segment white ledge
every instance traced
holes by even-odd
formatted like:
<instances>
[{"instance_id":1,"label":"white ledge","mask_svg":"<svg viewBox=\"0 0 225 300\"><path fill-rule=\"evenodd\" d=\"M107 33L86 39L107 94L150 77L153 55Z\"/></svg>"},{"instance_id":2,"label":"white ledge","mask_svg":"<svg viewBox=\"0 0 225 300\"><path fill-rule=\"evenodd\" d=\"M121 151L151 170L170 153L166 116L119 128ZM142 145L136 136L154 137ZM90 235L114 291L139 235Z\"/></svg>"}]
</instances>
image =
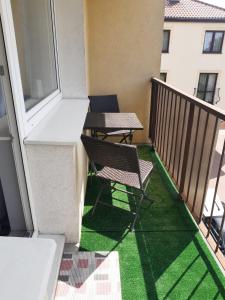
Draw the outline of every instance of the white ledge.
<instances>
[{"instance_id":1,"label":"white ledge","mask_svg":"<svg viewBox=\"0 0 225 300\"><path fill-rule=\"evenodd\" d=\"M28 136L24 141L25 144L34 144L41 145L39 144L52 145L73 145L80 141L80 136L83 131L83 127L88 109L89 103L89 99L62 99L46 117L32 130Z\"/></svg>"},{"instance_id":2,"label":"white ledge","mask_svg":"<svg viewBox=\"0 0 225 300\"><path fill-rule=\"evenodd\" d=\"M47 286L51 270L56 249L56 245L55 241L48 239L26 238L0 237L0 298L6 300L14 300L18 299L27 300L41 300L46 299L47 293Z\"/></svg>"}]
</instances>

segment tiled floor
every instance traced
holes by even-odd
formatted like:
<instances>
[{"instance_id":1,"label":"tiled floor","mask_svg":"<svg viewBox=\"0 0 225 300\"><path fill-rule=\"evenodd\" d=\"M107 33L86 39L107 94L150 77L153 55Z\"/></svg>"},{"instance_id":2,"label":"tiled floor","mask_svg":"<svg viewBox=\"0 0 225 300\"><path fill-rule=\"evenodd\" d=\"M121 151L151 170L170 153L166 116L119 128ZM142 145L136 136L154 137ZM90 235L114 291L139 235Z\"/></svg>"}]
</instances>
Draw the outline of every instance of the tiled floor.
<instances>
[{"instance_id":1,"label":"tiled floor","mask_svg":"<svg viewBox=\"0 0 225 300\"><path fill-rule=\"evenodd\" d=\"M90 300L99 299L110 300L114 299L118 300L122 299L121 294L120 278L119 259L118 252L115 251L111 252L83 252L73 251L72 253L64 252L61 264L55 300L83 300L81 299Z\"/></svg>"}]
</instances>

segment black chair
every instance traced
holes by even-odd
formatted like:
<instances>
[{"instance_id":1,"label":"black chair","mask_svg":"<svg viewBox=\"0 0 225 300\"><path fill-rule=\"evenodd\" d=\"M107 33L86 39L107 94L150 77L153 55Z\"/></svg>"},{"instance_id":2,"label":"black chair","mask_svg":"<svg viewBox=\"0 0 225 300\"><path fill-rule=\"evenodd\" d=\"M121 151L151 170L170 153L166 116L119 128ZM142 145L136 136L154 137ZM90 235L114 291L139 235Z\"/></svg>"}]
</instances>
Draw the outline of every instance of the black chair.
<instances>
[{"instance_id":1,"label":"black chair","mask_svg":"<svg viewBox=\"0 0 225 300\"><path fill-rule=\"evenodd\" d=\"M117 95L102 95L100 96L89 96L90 104L90 111L96 113L118 113L120 112L119 107ZM105 130L103 131L96 131L92 132L93 136L102 138L102 140L104 140L109 137L116 136L121 137L120 143L125 142L126 144L128 143L132 144L133 135L134 131L132 130L113 130L115 131L110 130L110 131Z\"/></svg>"},{"instance_id":2,"label":"black chair","mask_svg":"<svg viewBox=\"0 0 225 300\"><path fill-rule=\"evenodd\" d=\"M93 215L99 202L108 206L110 205L99 200L108 182L113 182L111 188L111 192L117 190L132 195L136 203L135 217L132 224L131 229L133 230L141 208L142 203L144 199L153 202L146 194L146 190L153 167L151 162L138 159L137 149L134 145L116 144L109 142L100 140L96 138L83 135L82 134L81 139L90 161L95 176L103 180L101 187L97 196L93 210ZM132 192L121 190L116 188L116 182L132 188Z\"/></svg>"}]
</instances>

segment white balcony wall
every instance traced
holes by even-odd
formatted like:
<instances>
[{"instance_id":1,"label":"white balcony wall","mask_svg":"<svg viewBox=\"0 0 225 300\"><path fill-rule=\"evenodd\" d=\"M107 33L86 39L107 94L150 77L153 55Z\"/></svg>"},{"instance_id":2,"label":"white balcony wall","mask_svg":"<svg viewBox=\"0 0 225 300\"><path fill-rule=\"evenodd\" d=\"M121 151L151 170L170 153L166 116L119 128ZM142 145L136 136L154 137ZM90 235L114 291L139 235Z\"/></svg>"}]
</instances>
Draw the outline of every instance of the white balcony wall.
<instances>
[{"instance_id":1,"label":"white balcony wall","mask_svg":"<svg viewBox=\"0 0 225 300\"><path fill-rule=\"evenodd\" d=\"M26 153L28 162L29 174L32 190L32 198L34 205L34 211L37 222L38 231L43 234L65 234L67 242L78 243L80 239L81 225L86 184L87 174L87 159L86 154L80 140L80 136L83 130L83 126L88 106L86 83L85 48L84 43L84 31L83 0L66 0L68 1L54 0L56 36L57 44L58 64L60 87L62 94L62 99L40 122L29 134L25 140Z\"/></svg>"},{"instance_id":2,"label":"white balcony wall","mask_svg":"<svg viewBox=\"0 0 225 300\"><path fill-rule=\"evenodd\" d=\"M59 71L61 88L64 98L80 98L87 97L86 76L85 56L84 33L84 13L83 0L68 0L64 1L60 0L55 0L56 23L57 35L58 52L59 66Z\"/></svg>"}]
</instances>

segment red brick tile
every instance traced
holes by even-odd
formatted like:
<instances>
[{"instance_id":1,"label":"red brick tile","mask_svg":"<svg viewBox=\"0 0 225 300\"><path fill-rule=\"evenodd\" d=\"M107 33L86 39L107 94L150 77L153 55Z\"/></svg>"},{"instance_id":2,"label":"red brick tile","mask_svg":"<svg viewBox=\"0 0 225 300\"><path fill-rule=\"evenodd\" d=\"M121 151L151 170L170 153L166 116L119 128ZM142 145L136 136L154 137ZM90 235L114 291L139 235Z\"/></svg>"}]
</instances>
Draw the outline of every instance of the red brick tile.
<instances>
[{"instance_id":1,"label":"red brick tile","mask_svg":"<svg viewBox=\"0 0 225 300\"><path fill-rule=\"evenodd\" d=\"M96 268L100 267L102 269L109 269L110 264L109 263L109 259L103 259L97 258L96 261Z\"/></svg>"},{"instance_id":2,"label":"red brick tile","mask_svg":"<svg viewBox=\"0 0 225 300\"><path fill-rule=\"evenodd\" d=\"M78 268L88 268L88 259L79 259L78 262Z\"/></svg>"},{"instance_id":3,"label":"red brick tile","mask_svg":"<svg viewBox=\"0 0 225 300\"><path fill-rule=\"evenodd\" d=\"M71 260L62 260L60 268L61 271L67 271L71 270L71 269L73 265L73 261Z\"/></svg>"}]
</instances>

